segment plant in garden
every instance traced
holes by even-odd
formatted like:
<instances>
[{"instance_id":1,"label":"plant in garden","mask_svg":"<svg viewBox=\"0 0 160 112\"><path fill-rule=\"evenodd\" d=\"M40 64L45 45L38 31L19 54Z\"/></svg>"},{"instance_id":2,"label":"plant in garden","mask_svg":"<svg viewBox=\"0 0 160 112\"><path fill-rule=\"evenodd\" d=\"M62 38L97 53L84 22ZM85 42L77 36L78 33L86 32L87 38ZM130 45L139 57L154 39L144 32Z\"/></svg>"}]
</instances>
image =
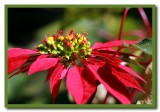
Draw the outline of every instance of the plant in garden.
<instances>
[{"instance_id":1,"label":"plant in garden","mask_svg":"<svg viewBox=\"0 0 160 112\"><path fill-rule=\"evenodd\" d=\"M129 104L133 103L131 97L132 95L129 88L133 88L133 90L139 90L144 92L140 84L141 81L145 83L145 80L129 67L124 65L124 60L122 60L123 55L129 59L129 56L136 57L140 58L132 54L121 52L122 48L130 49L130 45L134 45L138 43L138 41L125 40L121 40L122 34L122 30L125 18L123 17L119 35L119 39L112 41L104 43L97 42L92 46L88 39L87 34L83 32L81 33L76 33L72 30L66 35L63 34L63 31L58 31L56 35L52 36L46 36L45 40L34 49L28 49L14 48L8 49L8 70L9 78L22 72L27 72L28 76L33 74L44 70L49 70L47 75L46 80L49 80L50 86L50 91L52 95L52 100L54 102L59 90L60 85L62 80L66 80L66 87L76 103L79 104L91 103L92 100L96 92L97 87L101 82L111 95L112 95L123 104ZM117 50L113 49L116 47L119 49Z\"/></svg>"}]
</instances>

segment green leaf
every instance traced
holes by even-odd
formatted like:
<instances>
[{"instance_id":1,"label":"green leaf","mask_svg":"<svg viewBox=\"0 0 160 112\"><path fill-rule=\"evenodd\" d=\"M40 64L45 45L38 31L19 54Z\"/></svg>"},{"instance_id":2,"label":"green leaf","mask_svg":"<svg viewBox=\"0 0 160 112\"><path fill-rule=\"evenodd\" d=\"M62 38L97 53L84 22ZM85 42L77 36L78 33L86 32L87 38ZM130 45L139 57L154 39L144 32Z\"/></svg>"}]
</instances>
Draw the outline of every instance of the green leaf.
<instances>
[{"instance_id":1,"label":"green leaf","mask_svg":"<svg viewBox=\"0 0 160 112\"><path fill-rule=\"evenodd\" d=\"M149 38L147 38L145 39L140 42L134 45L137 47L137 48L150 55L152 55L152 40Z\"/></svg>"},{"instance_id":2,"label":"green leaf","mask_svg":"<svg viewBox=\"0 0 160 112\"><path fill-rule=\"evenodd\" d=\"M134 59L130 59L129 63L130 61L130 64L132 64L142 68L142 69L146 69L135 60Z\"/></svg>"}]
</instances>

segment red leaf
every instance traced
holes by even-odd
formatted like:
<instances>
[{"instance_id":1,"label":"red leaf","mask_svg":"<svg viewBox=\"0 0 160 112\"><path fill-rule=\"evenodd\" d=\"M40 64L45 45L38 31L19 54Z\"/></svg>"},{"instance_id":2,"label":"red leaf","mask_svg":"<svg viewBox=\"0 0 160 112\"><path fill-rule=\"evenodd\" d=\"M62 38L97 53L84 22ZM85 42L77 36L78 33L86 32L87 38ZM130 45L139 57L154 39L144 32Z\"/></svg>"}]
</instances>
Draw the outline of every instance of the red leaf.
<instances>
[{"instance_id":1,"label":"red leaf","mask_svg":"<svg viewBox=\"0 0 160 112\"><path fill-rule=\"evenodd\" d=\"M13 57L24 55L35 54L39 52L32 50L28 49L14 48L10 48L12 49L8 49L8 58Z\"/></svg>"},{"instance_id":2,"label":"red leaf","mask_svg":"<svg viewBox=\"0 0 160 112\"><path fill-rule=\"evenodd\" d=\"M52 94L52 101L54 102L56 97L58 93L61 82L60 76L61 78L61 72L63 71L64 67L64 65L58 65L55 69L50 78L50 90Z\"/></svg>"},{"instance_id":3,"label":"red leaf","mask_svg":"<svg viewBox=\"0 0 160 112\"><path fill-rule=\"evenodd\" d=\"M46 58L49 56L47 55L40 55L40 57L39 55L37 59L41 59Z\"/></svg>"},{"instance_id":4,"label":"red leaf","mask_svg":"<svg viewBox=\"0 0 160 112\"><path fill-rule=\"evenodd\" d=\"M124 87L122 83L117 80L116 77L115 77L107 71L105 70L104 72L104 69L100 69L98 70L99 67L94 65L88 64L87 66L89 69L97 78L104 86L110 93L122 103L125 104L130 104L131 102L129 96L129 94L126 88Z\"/></svg>"},{"instance_id":5,"label":"red leaf","mask_svg":"<svg viewBox=\"0 0 160 112\"><path fill-rule=\"evenodd\" d=\"M136 81L133 77L126 73L115 70L117 69L112 68L112 73L117 79L123 83L123 85L126 85L124 86L135 88L141 90L143 92L144 92L137 80Z\"/></svg>"},{"instance_id":6,"label":"red leaf","mask_svg":"<svg viewBox=\"0 0 160 112\"><path fill-rule=\"evenodd\" d=\"M78 67L74 67L69 69L66 82L67 88L70 93L73 97L76 103L79 104L83 104L87 103L94 94L96 90L96 87L97 85L95 80L91 73L91 72L87 71L89 70L76 66Z\"/></svg>"},{"instance_id":7,"label":"red leaf","mask_svg":"<svg viewBox=\"0 0 160 112\"><path fill-rule=\"evenodd\" d=\"M103 67L106 63L106 61L104 60L100 60L92 58L88 58L89 62L90 62L98 66Z\"/></svg>"},{"instance_id":8,"label":"red leaf","mask_svg":"<svg viewBox=\"0 0 160 112\"><path fill-rule=\"evenodd\" d=\"M92 47L92 49L100 49L98 48L102 49L100 48L114 47L122 46L123 42L125 42L127 44L134 44L138 42L136 41L122 40L114 40L116 41L112 41L104 43L99 43L101 42L95 43Z\"/></svg>"},{"instance_id":9,"label":"red leaf","mask_svg":"<svg viewBox=\"0 0 160 112\"><path fill-rule=\"evenodd\" d=\"M104 57L102 58L108 59L106 61L110 62L114 62L119 63L123 61L119 59L120 58L114 57L111 55L104 53L93 51L93 54L97 56Z\"/></svg>"},{"instance_id":10,"label":"red leaf","mask_svg":"<svg viewBox=\"0 0 160 112\"><path fill-rule=\"evenodd\" d=\"M9 74L16 70L17 69L26 62L29 58L29 56L25 55L24 56L20 56L8 58L8 74Z\"/></svg>"},{"instance_id":11,"label":"red leaf","mask_svg":"<svg viewBox=\"0 0 160 112\"><path fill-rule=\"evenodd\" d=\"M44 58L40 59L37 59L31 66L29 70L28 75L30 75L36 72L37 72L41 71L46 70L56 65L58 61L58 59L56 58Z\"/></svg>"},{"instance_id":12,"label":"red leaf","mask_svg":"<svg viewBox=\"0 0 160 112\"><path fill-rule=\"evenodd\" d=\"M70 67L70 65L62 71L60 79L63 79L66 75L67 74Z\"/></svg>"},{"instance_id":13,"label":"red leaf","mask_svg":"<svg viewBox=\"0 0 160 112\"><path fill-rule=\"evenodd\" d=\"M102 46L103 46L104 43L98 42L97 42L90 48L94 49L98 48Z\"/></svg>"},{"instance_id":14,"label":"red leaf","mask_svg":"<svg viewBox=\"0 0 160 112\"><path fill-rule=\"evenodd\" d=\"M147 82L141 77L134 71L128 67L121 65L119 65L115 67L117 67L117 68L122 70L136 77L142 81L145 82Z\"/></svg>"},{"instance_id":15,"label":"red leaf","mask_svg":"<svg viewBox=\"0 0 160 112\"><path fill-rule=\"evenodd\" d=\"M118 55L123 56L131 56L139 58L143 58L141 56L137 56L132 54L122 52L118 52ZM102 50L97 50L97 52L103 53L114 54L118 51L112 51L104 50L100 49Z\"/></svg>"},{"instance_id":16,"label":"red leaf","mask_svg":"<svg viewBox=\"0 0 160 112\"><path fill-rule=\"evenodd\" d=\"M18 73L23 73L29 70L30 66L30 64L28 65L24 65L26 66L19 68L21 69L17 71L8 78L8 79L14 76L20 74Z\"/></svg>"},{"instance_id":17,"label":"red leaf","mask_svg":"<svg viewBox=\"0 0 160 112\"><path fill-rule=\"evenodd\" d=\"M55 67L52 67L48 69L48 71L45 81L48 81L50 78L52 74L55 69Z\"/></svg>"}]
</instances>

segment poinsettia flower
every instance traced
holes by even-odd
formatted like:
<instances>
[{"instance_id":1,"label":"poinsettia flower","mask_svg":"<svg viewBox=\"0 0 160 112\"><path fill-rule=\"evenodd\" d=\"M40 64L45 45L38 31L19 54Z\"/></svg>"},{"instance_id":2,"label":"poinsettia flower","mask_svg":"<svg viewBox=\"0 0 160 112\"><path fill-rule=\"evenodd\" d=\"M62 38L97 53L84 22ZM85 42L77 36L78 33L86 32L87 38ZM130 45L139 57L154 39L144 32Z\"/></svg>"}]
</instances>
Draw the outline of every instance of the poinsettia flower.
<instances>
[{"instance_id":1,"label":"poinsettia flower","mask_svg":"<svg viewBox=\"0 0 160 112\"><path fill-rule=\"evenodd\" d=\"M96 92L97 87L101 82L104 86L108 91L112 95L123 104L131 104L130 98L130 94L127 88L129 87L140 90L140 91L144 92L137 80L138 79L145 82L139 75L130 68L120 63L124 62L120 57L127 53L118 52L112 48L115 47L119 47L123 48L124 43L128 45L136 43L137 41L120 40L103 43L96 43L92 46L88 39L87 35L83 33L74 33L72 29L65 37L62 32L58 32L57 35L48 37L40 44L34 49L30 49L12 48L8 50L8 73L11 77L21 72L27 72L28 76L33 74L44 70L49 70L47 75L46 80L49 80L50 86L50 91L52 95L52 100L54 101L58 93L60 85L62 80L66 77L66 86L69 92L72 96L74 100L77 104L83 104L91 102ZM129 56L135 56L130 54L126 54Z\"/></svg>"}]
</instances>

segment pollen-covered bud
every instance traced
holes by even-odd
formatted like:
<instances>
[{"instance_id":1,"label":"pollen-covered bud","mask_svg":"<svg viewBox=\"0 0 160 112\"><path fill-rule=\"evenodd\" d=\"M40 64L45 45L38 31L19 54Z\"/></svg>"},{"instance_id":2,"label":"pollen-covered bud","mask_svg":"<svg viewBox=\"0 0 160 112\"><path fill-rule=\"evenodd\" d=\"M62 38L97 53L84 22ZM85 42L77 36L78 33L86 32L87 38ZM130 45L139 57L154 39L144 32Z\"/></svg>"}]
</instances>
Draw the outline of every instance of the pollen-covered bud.
<instances>
[{"instance_id":1,"label":"pollen-covered bud","mask_svg":"<svg viewBox=\"0 0 160 112\"><path fill-rule=\"evenodd\" d=\"M58 38L60 39L58 40L63 41L64 40L64 36L62 36Z\"/></svg>"},{"instance_id":2,"label":"pollen-covered bud","mask_svg":"<svg viewBox=\"0 0 160 112\"><path fill-rule=\"evenodd\" d=\"M78 57L78 51L74 51L73 53L73 57L76 58Z\"/></svg>"},{"instance_id":3,"label":"pollen-covered bud","mask_svg":"<svg viewBox=\"0 0 160 112\"><path fill-rule=\"evenodd\" d=\"M71 45L73 44L69 43L67 44L68 48L71 48L73 46Z\"/></svg>"},{"instance_id":4,"label":"pollen-covered bud","mask_svg":"<svg viewBox=\"0 0 160 112\"><path fill-rule=\"evenodd\" d=\"M85 40L84 40L80 43L84 45L86 42Z\"/></svg>"},{"instance_id":5,"label":"pollen-covered bud","mask_svg":"<svg viewBox=\"0 0 160 112\"><path fill-rule=\"evenodd\" d=\"M42 54L49 54L49 55L58 57L62 58L62 60L66 62L67 61L72 61L77 59L80 58L86 59L91 53L91 51L92 51L90 47L91 43L89 42L87 36L82 33L83 34L77 33L75 33L71 30L66 36L62 35L63 33L63 31L59 31L57 35L56 33L56 36L46 38L45 42L37 46L38 51Z\"/></svg>"},{"instance_id":6,"label":"pollen-covered bud","mask_svg":"<svg viewBox=\"0 0 160 112\"><path fill-rule=\"evenodd\" d=\"M78 33L76 34L77 38L81 38L81 34Z\"/></svg>"},{"instance_id":7,"label":"pollen-covered bud","mask_svg":"<svg viewBox=\"0 0 160 112\"><path fill-rule=\"evenodd\" d=\"M89 41L85 44L90 45L91 45L91 43Z\"/></svg>"},{"instance_id":8,"label":"pollen-covered bud","mask_svg":"<svg viewBox=\"0 0 160 112\"><path fill-rule=\"evenodd\" d=\"M86 41L88 39L85 37L83 37L83 40Z\"/></svg>"},{"instance_id":9,"label":"pollen-covered bud","mask_svg":"<svg viewBox=\"0 0 160 112\"><path fill-rule=\"evenodd\" d=\"M85 45L85 47L89 49L91 45L90 41L89 43L88 41Z\"/></svg>"},{"instance_id":10,"label":"pollen-covered bud","mask_svg":"<svg viewBox=\"0 0 160 112\"><path fill-rule=\"evenodd\" d=\"M76 44L77 44L77 40L76 38L72 41Z\"/></svg>"},{"instance_id":11,"label":"pollen-covered bud","mask_svg":"<svg viewBox=\"0 0 160 112\"><path fill-rule=\"evenodd\" d=\"M81 38L80 40L79 38L78 43L81 44L83 40Z\"/></svg>"},{"instance_id":12,"label":"pollen-covered bud","mask_svg":"<svg viewBox=\"0 0 160 112\"><path fill-rule=\"evenodd\" d=\"M38 47L43 47L43 44L39 44Z\"/></svg>"},{"instance_id":13,"label":"pollen-covered bud","mask_svg":"<svg viewBox=\"0 0 160 112\"><path fill-rule=\"evenodd\" d=\"M53 55L57 55L57 51L53 50L52 53Z\"/></svg>"},{"instance_id":14,"label":"pollen-covered bud","mask_svg":"<svg viewBox=\"0 0 160 112\"><path fill-rule=\"evenodd\" d=\"M56 35L53 36L54 41L57 41L55 40L59 37Z\"/></svg>"},{"instance_id":15,"label":"pollen-covered bud","mask_svg":"<svg viewBox=\"0 0 160 112\"><path fill-rule=\"evenodd\" d=\"M66 40L67 40L71 41L73 37L68 35L67 37L66 35Z\"/></svg>"},{"instance_id":16,"label":"pollen-covered bud","mask_svg":"<svg viewBox=\"0 0 160 112\"><path fill-rule=\"evenodd\" d=\"M59 43L57 46L62 52L64 49Z\"/></svg>"},{"instance_id":17,"label":"pollen-covered bud","mask_svg":"<svg viewBox=\"0 0 160 112\"><path fill-rule=\"evenodd\" d=\"M68 34L68 35L72 35L73 33L73 29L71 29Z\"/></svg>"},{"instance_id":18,"label":"pollen-covered bud","mask_svg":"<svg viewBox=\"0 0 160 112\"><path fill-rule=\"evenodd\" d=\"M72 46L75 46L75 42L72 42Z\"/></svg>"},{"instance_id":19,"label":"pollen-covered bud","mask_svg":"<svg viewBox=\"0 0 160 112\"><path fill-rule=\"evenodd\" d=\"M81 52L83 53L81 54L86 54L86 50L84 49L83 48Z\"/></svg>"},{"instance_id":20,"label":"pollen-covered bud","mask_svg":"<svg viewBox=\"0 0 160 112\"><path fill-rule=\"evenodd\" d=\"M48 37L47 40L47 44L51 45L52 44L54 43L53 37Z\"/></svg>"},{"instance_id":21,"label":"pollen-covered bud","mask_svg":"<svg viewBox=\"0 0 160 112\"><path fill-rule=\"evenodd\" d=\"M60 48L62 46L59 44L57 44L57 48Z\"/></svg>"},{"instance_id":22,"label":"pollen-covered bud","mask_svg":"<svg viewBox=\"0 0 160 112\"><path fill-rule=\"evenodd\" d=\"M90 55L92 50L93 49L88 49L86 53L86 55Z\"/></svg>"},{"instance_id":23,"label":"pollen-covered bud","mask_svg":"<svg viewBox=\"0 0 160 112\"><path fill-rule=\"evenodd\" d=\"M69 61L70 57L71 56L66 55L65 54L65 59L66 57Z\"/></svg>"}]
</instances>

